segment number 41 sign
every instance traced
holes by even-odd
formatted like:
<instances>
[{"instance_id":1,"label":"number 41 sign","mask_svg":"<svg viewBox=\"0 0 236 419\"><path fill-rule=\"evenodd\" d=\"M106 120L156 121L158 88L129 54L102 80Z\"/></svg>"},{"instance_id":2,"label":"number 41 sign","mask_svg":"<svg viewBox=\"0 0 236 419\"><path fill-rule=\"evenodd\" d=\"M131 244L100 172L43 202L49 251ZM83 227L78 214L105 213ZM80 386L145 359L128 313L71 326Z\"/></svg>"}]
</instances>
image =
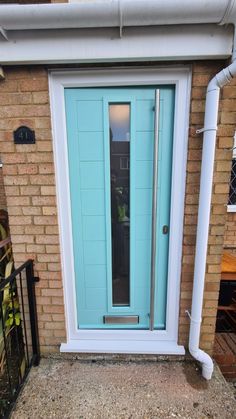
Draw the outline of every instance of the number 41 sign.
<instances>
[{"instance_id":1,"label":"number 41 sign","mask_svg":"<svg viewBox=\"0 0 236 419\"><path fill-rule=\"evenodd\" d=\"M17 144L34 144L35 142L35 132L28 127L26 126L21 126L15 131L14 132L14 143Z\"/></svg>"}]
</instances>

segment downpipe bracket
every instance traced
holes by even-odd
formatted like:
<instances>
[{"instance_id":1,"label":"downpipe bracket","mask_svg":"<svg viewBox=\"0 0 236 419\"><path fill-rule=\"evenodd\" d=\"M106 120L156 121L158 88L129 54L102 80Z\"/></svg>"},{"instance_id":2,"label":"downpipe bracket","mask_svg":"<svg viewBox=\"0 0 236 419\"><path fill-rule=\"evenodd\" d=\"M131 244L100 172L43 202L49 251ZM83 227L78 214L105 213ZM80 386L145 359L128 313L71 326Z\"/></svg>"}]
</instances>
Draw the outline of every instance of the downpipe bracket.
<instances>
[{"instance_id":1,"label":"downpipe bracket","mask_svg":"<svg viewBox=\"0 0 236 419\"><path fill-rule=\"evenodd\" d=\"M185 310L186 315L188 316L192 323L199 324L203 323L202 322L202 318L198 320L193 318L191 315L190 311L189 310Z\"/></svg>"},{"instance_id":2,"label":"downpipe bracket","mask_svg":"<svg viewBox=\"0 0 236 419\"><path fill-rule=\"evenodd\" d=\"M217 125L216 127L204 127L200 129L198 129L196 130L196 134L205 133L203 132L212 131L217 131L218 127L217 129Z\"/></svg>"}]
</instances>

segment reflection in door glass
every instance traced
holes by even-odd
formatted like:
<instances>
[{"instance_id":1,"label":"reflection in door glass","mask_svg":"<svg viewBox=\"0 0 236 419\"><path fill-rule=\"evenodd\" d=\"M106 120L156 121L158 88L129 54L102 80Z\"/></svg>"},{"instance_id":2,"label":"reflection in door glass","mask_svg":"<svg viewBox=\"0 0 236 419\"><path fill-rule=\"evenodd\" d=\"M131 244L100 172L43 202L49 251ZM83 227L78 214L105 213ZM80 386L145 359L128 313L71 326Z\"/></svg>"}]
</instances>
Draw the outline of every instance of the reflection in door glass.
<instances>
[{"instance_id":1,"label":"reflection in door glass","mask_svg":"<svg viewBox=\"0 0 236 419\"><path fill-rule=\"evenodd\" d=\"M110 166L111 192L112 248L112 292L113 306L129 306L130 302L130 210L130 104L109 104L109 111L110 147Z\"/></svg>"}]
</instances>

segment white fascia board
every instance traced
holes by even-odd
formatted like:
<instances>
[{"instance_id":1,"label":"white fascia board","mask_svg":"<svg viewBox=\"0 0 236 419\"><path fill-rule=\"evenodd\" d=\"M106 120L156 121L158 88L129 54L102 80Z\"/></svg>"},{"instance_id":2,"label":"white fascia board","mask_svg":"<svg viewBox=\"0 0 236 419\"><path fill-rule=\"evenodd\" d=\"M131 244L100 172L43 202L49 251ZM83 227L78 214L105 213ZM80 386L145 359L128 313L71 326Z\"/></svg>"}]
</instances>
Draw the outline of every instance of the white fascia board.
<instances>
[{"instance_id":1,"label":"white fascia board","mask_svg":"<svg viewBox=\"0 0 236 419\"><path fill-rule=\"evenodd\" d=\"M31 31L9 31L9 41L0 41L0 64L42 64L96 62L129 61L162 61L206 59L220 59L230 57L232 53L233 35L233 28L232 24L226 27L211 24L207 25L182 25L151 27L125 28L121 39L118 28L100 29L83 29Z\"/></svg>"}]
</instances>

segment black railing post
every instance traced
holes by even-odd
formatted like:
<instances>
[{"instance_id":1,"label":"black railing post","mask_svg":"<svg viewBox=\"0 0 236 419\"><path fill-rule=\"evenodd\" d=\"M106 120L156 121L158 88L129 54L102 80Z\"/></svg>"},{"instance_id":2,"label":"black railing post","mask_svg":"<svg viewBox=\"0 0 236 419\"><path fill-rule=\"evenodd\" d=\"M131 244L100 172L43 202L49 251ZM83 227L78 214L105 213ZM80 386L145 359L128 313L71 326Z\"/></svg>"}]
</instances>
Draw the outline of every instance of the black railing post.
<instances>
[{"instance_id":1,"label":"black railing post","mask_svg":"<svg viewBox=\"0 0 236 419\"><path fill-rule=\"evenodd\" d=\"M40 358L39 340L38 331L37 312L36 308L35 287L35 283L36 279L34 276L33 263L32 259L28 265L27 263L26 270L26 277L28 294L29 310L30 318L31 334L32 338L33 360L33 365L36 366L39 364Z\"/></svg>"}]
</instances>

